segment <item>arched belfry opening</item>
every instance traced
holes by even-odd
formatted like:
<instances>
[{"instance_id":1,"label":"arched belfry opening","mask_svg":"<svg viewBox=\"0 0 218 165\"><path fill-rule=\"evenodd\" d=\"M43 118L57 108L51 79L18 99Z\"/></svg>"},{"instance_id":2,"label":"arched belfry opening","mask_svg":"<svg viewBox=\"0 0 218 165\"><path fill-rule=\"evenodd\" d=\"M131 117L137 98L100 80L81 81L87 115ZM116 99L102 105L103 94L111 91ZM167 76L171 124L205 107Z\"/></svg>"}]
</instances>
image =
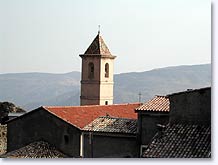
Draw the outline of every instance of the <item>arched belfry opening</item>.
<instances>
[{"instance_id":1,"label":"arched belfry opening","mask_svg":"<svg viewBox=\"0 0 218 165\"><path fill-rule=\"evenodd\" d=\"M105 65L105 77L108 78L109 78L109 64L107 62Z\"/></svg>"},{"instance_id":2,"label":"arched belfry opening","mask_svg":"<svg viewBox=\"0 0 218 165\"><path fill-rule=\"evenodd\" d=\"M80 105L109 105L113 104L113 67L114 59L117 57L113 55L110 52L103 39L100 35L99 31L97 35L95 38L85 52L86 53L79 55L82 59L82 71L81 88Z\"/></svg>"},{"instance_id":3,"label":"arched belfry opening","mask_svg":"<svg viewBox=\"0 0 218 165\"><path fill-rule=\"evenodd\" d=\"M89 62L88 67L88 77L89 79L93 79L94 77L94 66L93 62Z\"/></svg>"}]
</instances>

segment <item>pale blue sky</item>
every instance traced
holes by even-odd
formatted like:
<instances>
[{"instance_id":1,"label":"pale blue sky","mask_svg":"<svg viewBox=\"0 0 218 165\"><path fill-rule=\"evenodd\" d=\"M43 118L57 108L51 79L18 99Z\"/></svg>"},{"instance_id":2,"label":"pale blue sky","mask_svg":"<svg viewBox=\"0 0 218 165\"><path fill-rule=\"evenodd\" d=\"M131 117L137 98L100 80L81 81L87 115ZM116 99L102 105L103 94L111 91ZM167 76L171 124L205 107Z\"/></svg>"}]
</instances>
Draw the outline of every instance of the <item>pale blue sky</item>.
<instances>
[{"instance_id":1,"label":"pale blue sky","mask_svg":"<svg viewBox=\"0 0 218 165\"><path fill-rule=\"evenodd\" d=\"M115 73L151 70L149 69L171 66L210 63L211 33L211 2L208 0L0 0L0 73L23 72L39 72L62 73L74 71L80 71L81 65L81 60L78 54L83 54L91 42L97 34L99 23L101 26L101 33L107 45L112 53L117 56L115 63Z\"/></svg>"}]
</instances>

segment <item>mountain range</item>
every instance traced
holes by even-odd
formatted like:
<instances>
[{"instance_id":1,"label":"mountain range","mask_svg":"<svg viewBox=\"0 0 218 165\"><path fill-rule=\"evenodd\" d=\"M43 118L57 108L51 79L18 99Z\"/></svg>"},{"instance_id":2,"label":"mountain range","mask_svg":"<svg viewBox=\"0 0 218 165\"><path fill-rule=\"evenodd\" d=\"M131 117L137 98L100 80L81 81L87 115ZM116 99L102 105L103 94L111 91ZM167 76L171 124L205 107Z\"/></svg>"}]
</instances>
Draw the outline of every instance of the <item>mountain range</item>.
<instances>
[{"instance_id":1,"label":"mountain range","mask_svg":"<svg viewBox=\"0 0 218 165\"><path fill-rule=\"evenodd\" d=\"M80 87L80 80L81 72L71 72L69 73L60 74L44 73L18 73L0 74L0 102L7 101L12 102L24 109L31 110L43 105L58 105L62 106L79 105ZM139 101L139 93L141 93L141 101L144 102L156 95L164 95L189 89L193 89L211 86L211 64L203 64L199 65L191 65L177 66L155 69L149 71L124 73L114 75L114 104L120 103L137 102Z\"/></svg>"}]
</instances>

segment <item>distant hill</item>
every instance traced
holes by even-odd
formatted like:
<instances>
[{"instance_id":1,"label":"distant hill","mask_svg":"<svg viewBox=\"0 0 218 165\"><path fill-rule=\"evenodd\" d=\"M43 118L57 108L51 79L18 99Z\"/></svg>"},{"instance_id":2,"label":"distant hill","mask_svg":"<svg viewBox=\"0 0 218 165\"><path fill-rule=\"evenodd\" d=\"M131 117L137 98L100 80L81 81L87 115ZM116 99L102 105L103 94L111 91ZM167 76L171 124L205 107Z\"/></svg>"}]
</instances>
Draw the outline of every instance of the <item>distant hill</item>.
<instances>
[{"instance_id":1,"label":"distant hill","mask_svg":"<svg viewBox=\"0 0 218 165\"><path fill-rule=\"evenodd\" d=\"M31 109L36 108L42 105L60 105L65 103L69 99L68 96L65 96L65 93L70 93L71 101L72 105L78 105L80 101L74 101L72 97L77 93L79 94L80 76L80 72L70 72L72 73L61 74L39 73L24 73L4 74L0 74L0 101L9 101L14 103L26 109Z\"/></svg>"},{"instance_id":2,"label":"distant hill","mask_svg":"<svg viewBox=\"0 0 218 165\"><path fill-rule=\"evenodd\" d=\"M29 110L36 108L42 105L79 105L80 87L80 72L70 72L72 73L61 74L39 73L26 73L4 74L0 74L0 101L8 101L13 102L17 105ZM143 72L136 72L117 74L114 77L114 103L134 102L138 101L138 93L142 93L142 102L146 101L156 95L164 95L192 88L199 88L209 86L211 86L211 64L204 64L202 65L179 66L162 68Z\"/></svg>"},{"instance_id":3,"label":"distant hill","mask_svg":"<svg viewBox=\"0 0 218 165\"><path fill-rule=\"evenodd\" d=\"M199 88L209 86L211 86L211 64L205 64L203 65L179 66L156 69L150 71L140 72L125 73L123 74L115 75L115 103L121 102L125 100L127 102L138 101L138 93L140 92L142 95L142 100L145 101L151 98L155 95L164 95L180 91L183 91L189 88Z\"/></svg>"}]
</instances>

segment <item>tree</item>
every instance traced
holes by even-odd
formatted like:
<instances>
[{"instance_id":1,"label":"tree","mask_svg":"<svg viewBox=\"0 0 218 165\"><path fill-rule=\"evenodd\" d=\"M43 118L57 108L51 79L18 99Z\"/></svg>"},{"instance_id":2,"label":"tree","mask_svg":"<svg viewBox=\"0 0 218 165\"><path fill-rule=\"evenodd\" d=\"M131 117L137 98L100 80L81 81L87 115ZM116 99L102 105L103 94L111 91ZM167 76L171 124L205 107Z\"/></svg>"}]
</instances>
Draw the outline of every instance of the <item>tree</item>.
<instances>
[{"instance_id":1,"label":"tree","mask_svg":"<svg viewBox=\"0 0 218 165\"><path fill-rule=\"evenodd\" d=\"M12 107L16 105L13 104L8 102L0 102L0 123L3 123L9 119L8 115L10 111L11 108L12 110Z\"/></svg>"}]
</instances>

